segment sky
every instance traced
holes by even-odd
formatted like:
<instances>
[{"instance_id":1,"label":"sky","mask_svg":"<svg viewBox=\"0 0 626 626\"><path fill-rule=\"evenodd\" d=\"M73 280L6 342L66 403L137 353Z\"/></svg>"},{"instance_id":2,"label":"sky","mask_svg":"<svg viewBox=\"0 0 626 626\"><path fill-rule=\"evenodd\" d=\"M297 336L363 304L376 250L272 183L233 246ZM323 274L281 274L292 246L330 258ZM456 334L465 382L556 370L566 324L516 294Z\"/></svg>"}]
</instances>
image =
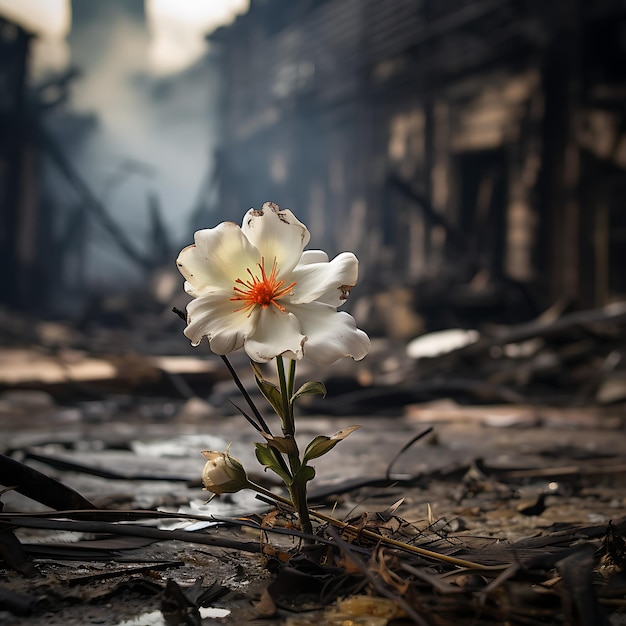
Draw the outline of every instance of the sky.
<instances>
[{"instance_id":1,"label":"sky","mask_svg":"<svg viewBox=\"0 0 626 626\"><path fill-rule=\"evenodd\" d=\"M185 68L198 58L205 49L204 35L221 25L231 22L237 14L246 11L250 0L145 0L146 13L151 34L149 56L152 70L158 74L172 73ZM47 69L61 70L69 61L69 52L63 40L71 27L70 0L0 0L0 14L8 17L40 37L34 51L34 64L36 73L45 73ZM81 0L89 2L94 0Z\"/></svg>"}]
</instances>

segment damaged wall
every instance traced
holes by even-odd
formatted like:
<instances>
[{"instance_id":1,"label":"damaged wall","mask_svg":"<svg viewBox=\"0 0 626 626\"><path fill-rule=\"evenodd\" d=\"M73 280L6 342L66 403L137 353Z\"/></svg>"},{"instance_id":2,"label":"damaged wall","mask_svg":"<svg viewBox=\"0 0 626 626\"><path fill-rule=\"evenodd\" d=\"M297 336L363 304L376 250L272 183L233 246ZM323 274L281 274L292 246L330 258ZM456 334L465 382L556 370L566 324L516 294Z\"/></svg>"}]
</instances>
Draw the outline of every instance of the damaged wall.
<instances>
[{"instance_id":1,"label":"damaged wall","mask_svg":"<svg viewBox=\"0 0 626 626\"><path fill-rule=\"evenodd\" d=\"M608 1L590 6L559 2L546 6L538 2L359 2L348 0L289 2L253 2L249 13L213 35L223 76L222 131L218 185L225 218L234 219L237 211L271 199L294 209L311 227L314 242L334 252L352 248L360 257L364 274L373 286L411 283L444 277L448 295L469 306L474 294L494 302L509 290L526 291L527 315L560 298L579 305L599 305L626 295L618 264L623 261L624 217L618 201L624 186L624 65L626 44L622 35L626 14L619 3Z\"/></svg>"},{"instance_id":2,"label":"damaged wall","mask_svg":"<svg viewBox=\"0 0 626 626\"><path fill-rule=\"evenodd\" d=\"M30 44L32 35L10 21L0 18L0 138L0 243L0 266L5 268L0 283L0 301L15 306L34 305L41 299L45 288L38 279L40 257L41 233L44 228L38 208L37 160L38 146L36 130L28 114L26 98L26 79Z\"/></svg>"}]
</instances>

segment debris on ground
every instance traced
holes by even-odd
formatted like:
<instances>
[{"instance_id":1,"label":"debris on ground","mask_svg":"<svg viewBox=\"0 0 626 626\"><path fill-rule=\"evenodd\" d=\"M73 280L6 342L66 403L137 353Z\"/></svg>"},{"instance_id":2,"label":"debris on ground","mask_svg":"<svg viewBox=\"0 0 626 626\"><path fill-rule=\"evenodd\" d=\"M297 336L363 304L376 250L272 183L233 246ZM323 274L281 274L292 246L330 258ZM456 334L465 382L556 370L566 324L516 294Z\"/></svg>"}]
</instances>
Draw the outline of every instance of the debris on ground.
<instances>
[{"instance_id":1,"label":"debris on ground","mask_svg":"<svg viewBox=\"0 0 626 626\"><path fill-rule=\"evenodd\" d=\"M253 434L245 431L233 405L234 390L214 358L197 350L140 350L142 337L128 338L124 329L117 329L106 349L87 332L50 330L0 348L0 485L0 620L8 625L63 624L304 624L427 625L619 624L626 609L626 482L625 407L619 384L624 371L626 309L620 305L481 333L465 345L415 359L398 340L374 340L372 358L349 368L333 367L326 382L330 394L322 406L312 400L299 420L300 437L346 428L358 421L364 426L342 444L341 453L316 467L318 478L309 493L316 534L304 538L287 506L277 508L244 492L221 497L208 504L200 483L203 449L222 449L231 441L237 457L251 467ZM275 491L271 476L260 473L254 480ZM103 368L97 377L84 374L94 363Z\"/></svg>"}]
</instances>

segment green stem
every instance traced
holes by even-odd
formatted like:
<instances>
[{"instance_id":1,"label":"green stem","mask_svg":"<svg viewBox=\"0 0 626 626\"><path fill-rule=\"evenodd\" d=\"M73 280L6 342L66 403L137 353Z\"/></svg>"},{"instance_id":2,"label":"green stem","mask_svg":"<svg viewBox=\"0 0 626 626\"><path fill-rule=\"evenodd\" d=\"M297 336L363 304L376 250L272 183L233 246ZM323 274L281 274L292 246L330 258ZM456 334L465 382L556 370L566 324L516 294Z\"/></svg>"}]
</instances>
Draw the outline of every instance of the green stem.
<instances>
[{"instance_id":1,"label":"green stem","mask_svg":"<svg viewBox=\"0 0 626 626\"><path fill-rule=\"evenodd\" d=\"M220 355L236 385L242 394L248 405L252 411L258 422L257 429L261 429L268 434L272 435L270 428L257 408L249 393L247 391L233 366L225 355ZM272 448L273 455L285 473L291 476L291 473L285 461L280 453Z\"/></svg>"},{"instance_id":2,"label":"green stem","mask_svg":"<svg viewBox=\"0 0 626 626\"><path fill-rule=\"evenodd\" d=\"M276 359L277 365L277 371L281 393L283 407L284 421L283 427L285 437L291 437L294 442L294 451L288 454L289 465L291 470L292 479L291 483L287 485L293 505L298 515L302 532L312 534L312 526L308 508L306 481L300 471L302 466L297 445L295 441L295 423L291 399L295 382L295 361L291 360L288 380L285 374L284 360L279 355Z\"/></svg>"},{"instance_id":3,"label":"green stem","mask_svg":"<svg viewBox=\"0 0 626 626\"><path fill-rule=\"evenodd\" d=\"M298 493L298 488L294 485L289 491L291 498L289 499L274 493L258 484L249 481L248 487L253 490L275 501L293 508L298 514L302 531L309 534L313 534L312 524L309 510L307 506L301 507L302 498L302 494ZM306 486L304 486L304 498L306 503Z\"/></svg>"},{"instance_id":4,"label":"green stem","mask_svg":"<svg viewBox=\"0 0 626 626\"><path fill-rule=\"evenodd\" d=\"M313 534L312 522L309 513L307 498L307 489L306 482L301 480L295 479L289 489L289 490L293 504L296 509L300 523L301 530L306 533Z\"/></svg>"},{"instance_id":5,"label":"green stem","mask_svg":"<svg viewBox=\"0 0 626 626\"><path fill-rule=\"evenodd\" d=\"M295 422L293 416L293 409L290 401L289 388L285 374L284 362L282 356L276 357L277 369L282 400L284 417L283 424L283 432L285 436L292 439L294 444L292 452L288 454L289 465L293 476L296 475L301 466L297 444L295 441Z\"/></svg>"},{"instance_id":6,"label":"green stem","mask_svg":"<svg viewBox=\"0 0 626 626\"><path fill-rule=\"evenodd\" d=\"M260 485L249 480L248 483L248 488L269 498L270 499L293 508L295 508L292 501L289 499L274 493Z\"/></svg>"},{"instance_id":7,"label":"green stem","mask_svg":"<svg viewBox=\"0 0 626 626\"><path fill-rule=\"evenodd\" d=\"M290 364L288 382L288 390L289 398L292 399L295 389L295 378L296 364L296 360L290 358ZM293 412L293 407L292 410Z\"/></svg>"},{"instance_id":8,"label":"green stem","mask_svg":"<svg viewBox=\"0 0 626 626\"><path fill-rule=\"evenodd\" d=\"M289 393L285 372L283 357L277 355L276 360L277 371L282 399L284 420L283 425L283 431L286 436L289 435L293 437L295 433L295 427Z\"/></svg>"}]
</instances>

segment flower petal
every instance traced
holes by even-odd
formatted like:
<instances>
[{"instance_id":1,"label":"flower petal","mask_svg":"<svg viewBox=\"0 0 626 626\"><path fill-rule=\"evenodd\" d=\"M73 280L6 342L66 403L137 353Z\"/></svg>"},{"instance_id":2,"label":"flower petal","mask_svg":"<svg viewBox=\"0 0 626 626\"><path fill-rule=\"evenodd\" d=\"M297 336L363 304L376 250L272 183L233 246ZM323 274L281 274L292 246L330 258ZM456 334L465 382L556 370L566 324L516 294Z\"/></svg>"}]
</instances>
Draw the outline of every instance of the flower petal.
<instances>
[{"instance_id":1,"label":"flower petal","mask_svg":"<svg viewBox=\"0 0 626 626\"><path fill-rule=\"evenodd\" d=\"M366 333L356 328L355 320L346 312L337 312L333 306L317 302L307 304L297 305L289 305L288 310L297 316L303 333L308 337L304 347L304 353L307 358L320 365L327 365L343 357L349 356L356 360L360 360L366 356L370 346L370 340Z\"/></svg>"},{"instance_id":2,"label":"flower petal","mask_svg":"<svg viewBox=\"0 0 626 626\"><path fill-rule=\"evenodd\" d=\"M226 291L231 291L235 284L235 279L247 276L247 268L255 268L260 261L260 254L244 235L238 225L231 222L224 222L214 228L197 231L194 236L195 244L187 247L181 251L177 260L177 265L181 273L186 279L185 289L190 295L197 296L216 288Z\"/></svg>"},{"instance_id":3,"label":"flower petal","mask_svg":"<svg viewBox=\"0 0 626 626\"><path fill-rule=\"evenodd\" d=\"M254 333L245 340L244 348L249 357L254 361L264 363L286 352L290 357L298 359L302 358L303 352L303 347L306 337L300 332L300 325L296 317L289 313L284 313L272 305L264 309L257 308L258 314Z\"/></svg>"},{"instance_id":4,"label":"flower petal","mask_svg":"<svg viewBox=\"0 0 626 626\"><path fill-rule=\"evenodd\" d=\"M256 311L252 311L250 315L245 311L235 311L237 304L229 300L229 294L222 291L216 291L202 295L191 301L187 306L187 314L188 324L184 331L185 335L191 340L193 345L198 345L204 336L208 338L211 349L216 354L225 355L243 346L246 337L253 331L257 316Z\"/></svg>"},{"instance_id":5,"label":"flower petal","mask_svg":"<svg viewBox=\"0 0 626 626\"><path fill-rule=\"evenodd\" d=\"M287 210L279 211L277 205L266 201L261 210L250 209L243 218L242 227L242 232L257 249L265 260L266 265L271 266L275 258L277 262L278 276L282 278L294 268L300 259L303 250L310 238L310 234L305 225L298 221L291 211Z\"/></svg>"},{"instance_id":6,"label":"flower petal","mask_svg":"<svg viewBox=\"0 0 626 626\"><path fill-rule=\"evenodd\" d=\"M324 251L320 250L305 250L302 254L299 265L307 265L313 263L327 263L329 260L328 255Z\"/></svg>"},{"instance_id":7,"label":"flower petal","mask_svg":"<svg viewBox=\"0 0 626 626\"><path fill-rule=\"evenodd\" d=\"M344 303L351 288L356 284L358 277L358 261L355 255L344 251L330 262L314 262L303 265L299 264L293 271L289 277L290 282L296 281L296 285L293 290L293 295L286 297L287 301L292 304L304 304L319 300L336 308Z\"/></svg>"}]
</instances>

